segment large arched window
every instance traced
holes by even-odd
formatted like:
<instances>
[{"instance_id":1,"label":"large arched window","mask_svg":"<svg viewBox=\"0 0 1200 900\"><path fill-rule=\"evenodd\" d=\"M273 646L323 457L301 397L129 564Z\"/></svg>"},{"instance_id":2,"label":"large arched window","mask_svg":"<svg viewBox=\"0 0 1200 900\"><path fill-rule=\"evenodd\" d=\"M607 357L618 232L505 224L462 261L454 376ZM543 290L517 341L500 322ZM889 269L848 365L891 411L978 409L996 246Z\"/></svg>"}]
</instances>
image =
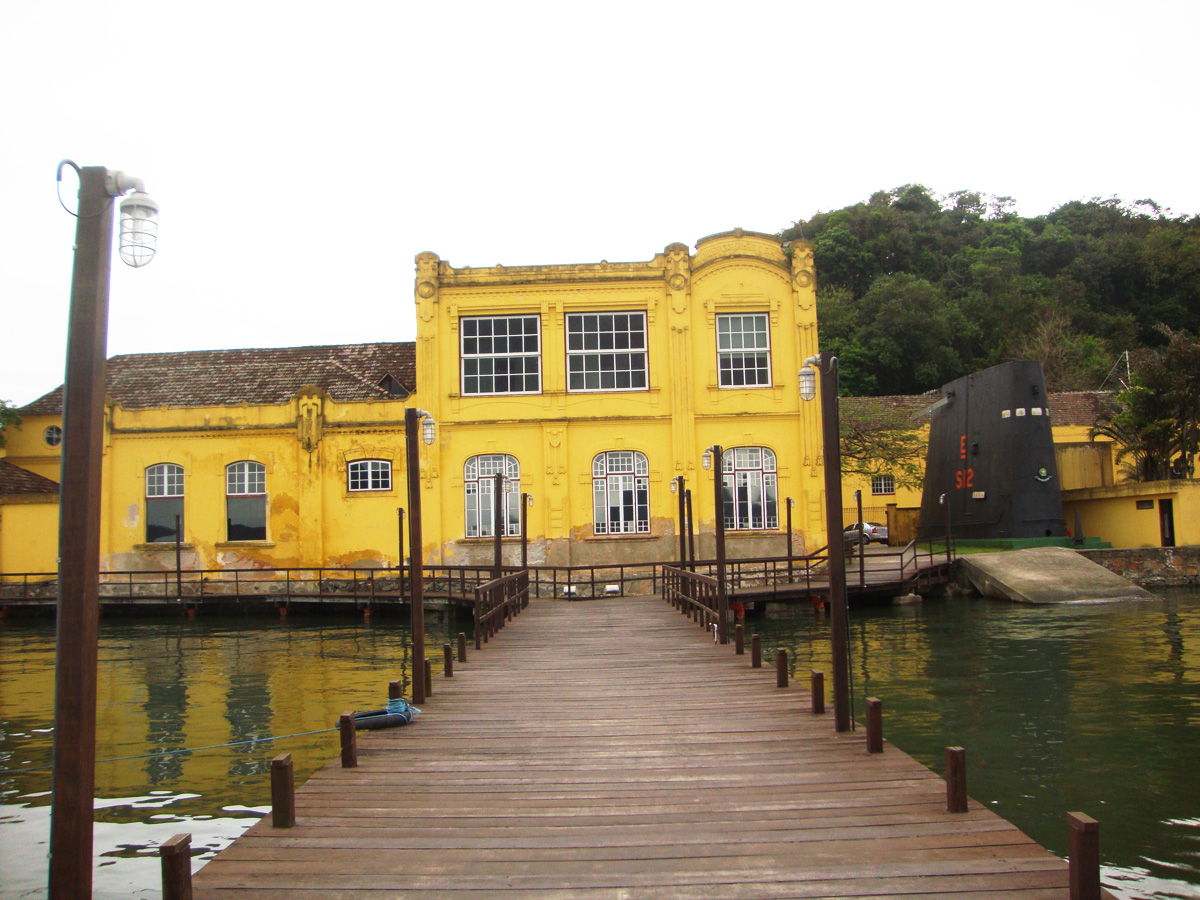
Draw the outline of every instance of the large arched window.
<instances>
[{"instance_id":1,"label":"large arched window","mask_svg":"<svg viewBox=\"0 0 1200 900\"><path fill-rule=\"evenodd\" d=\"M184 487L184 468L176 464L163 463L150 466L145 471L145 510L146 534L145 539L147 543L172 542L182 539L182 527ZM179 526L177 530L177 515Z\"/></svg>"},{"instance_id":2,"label":"large arched window","mask_svg":"<svg viewBox=\"0 0 1200 900\"><path fill-rule=\"evenodd\" d=\"M646 455L636 451L609 451L597 455L593 461L594 531L598 535L649 533L648 484L648 464Z\"/></svg>"},{"instance_id":3,"label":"large arched window","mask_svg":"<svg viewBox=\"0 0 1200 900\"><path fill-rule=\"evenodd\" d=\"M469 458L464 467L465 513L465 537L494 537L495 499L495 476L502 472L505 477L505 490L502 502L502 535L514 536L520 534L520 468L515 457L505 454L484 454Z\"/></svg>"},{"instance_id":4,"label":"large arched window","mask_svg":"<svg viewBox=\"0 0 1200 900\"><path fill-rule=\"evenodd\" d=\"M241 461L226 466L227 530L227 541L265 541L267 536L267 498L265 486L265 468L260 462Z\"/></svg>"},{"instance_id":5,"label":"large arched window","mask_svg":"<svg viewBox=\"0 0 1200 900\"><path fill-rule=\"evenodd\" d=\"M740 530L759 529L775 529L779 527L776 455L766 447L738 447L726 449L723 454L723 473L724 523L726 529Z\"/></svg>"}]
</instances>

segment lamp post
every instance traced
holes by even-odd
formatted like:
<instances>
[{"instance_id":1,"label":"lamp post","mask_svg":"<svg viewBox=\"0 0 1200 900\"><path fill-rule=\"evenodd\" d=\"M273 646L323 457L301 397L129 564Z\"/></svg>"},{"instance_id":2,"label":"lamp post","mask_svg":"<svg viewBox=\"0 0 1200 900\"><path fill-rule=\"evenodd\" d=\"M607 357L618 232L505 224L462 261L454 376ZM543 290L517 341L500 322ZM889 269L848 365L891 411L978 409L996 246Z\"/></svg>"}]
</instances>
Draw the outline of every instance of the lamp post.
<instances>
[{"instance_id":1,"label":"lamp post","mask_svg":"<svg viewBox=\"0 0 1200 900\"><path fill-rule=\"evenodd\" d=\"M718 638L720 644L726 644L728 640L728 603L726 569L723 482L723 449L719 444L705 449L702 465L706 470L712 468L714 473L715 521L715 533L718 591Z\"/></svg>"},{"instance_id":2,"label":"lamp post","mask_svg":"<svg viewBox=\"0 0 1200 900\"><path fill-rule=\"evenodd\" d=\"M436 425L430 413L411 407L405 410L406 471L408 493L410 577L411 583L411 619L413 650L413 667L412 690L414 704L425 703L425 686L424 672L425 658L423 612L423 570L422 525L418 433L426 445L432 445L436 434Z\"/></svg>"},{"instance_id":3,"label":"lamp post","mask_svg":"<svg viewBox=\"0 0 1200 900\"><path fill-rule=\"evenodd\" d=\"M528 541L527 510L533 508L534 502L533 498L530 494L522 492L521 497L521 566L523 570L528 570Z\"/></svg>"},{"instance_id":4,"label":"lamp post","mask_svg":"<svg viewBox=\"0 0 1200 900\"><path fill-rule=\"evenodd\" d=\"M398 572L397 591L401 602L404 597L404 583L403 579L404 557L404 507L397 507L398 521Z\"/></svg>"},{"instance_id":5,"label":"lamp post","mask_svg":"<svg viewBox=\"0 0 1200 900\"><path fill-rule=\"evenodd\" d=\"M156 250L157 206L147 197L141 181L103 167L80 167L66 160L58 166L58 182L66 165L75 169L80 179L64 385L61 468L56 670L49 880L49 896L55 900L84 900L92 891L98 619L98 604L104 399L106 386L106 348L114 198L135 191L121 205L120 257L135 269L149 262Z\"/></svg>"},{"instance_id":6,"label":"lamp post","mask_svg":"<svg viewBox=\"0 0 1200 900\"><path fill-rule=\"evenodd\" d=\"M816 397L816 373L813 366L822 367L820 383L823 451L825 466L826 522L828 537L828 565L830 589L832 662L834 685L835 728L839 733L850 729L848 613L844 554L841 546L842 524L842 488L841 484L838 395L838 361L836 357L820 354L807 359L799 374L800 395L807 402Z\"/></svg>"},{"instance_id":7,"label":"lamp post","mask_svg":"<svg viewBox=\"0 0 1200 900\"><path fill-rule=\"evenodd\" d=\"M680 475L671 480L671 492L678 495L679 551L680 567L683 568L687 560L687 552L685 522L685 507L686 493L684 476Z\"/></svg>"},{"instance_id":8,"label":"lamp post","mask_svg":"<svg viewBox=\"0 0 1200 900\"><path fill-rule=\"evenodd\" d=\"M786 532L787 542L786 546L788 566L788 582L791 583L793 579L792 517L792 512L795 501L791 496L786 499Z\"/></svg>"},{"instance_id":9,"label":"lamp post","mask_svg":"<svg viewBox=\"0 0 1200 900\"><path fill-rule=\"evenodd\" d=\"M695 551L694 524L692 502L692 494L691 489L684 490L687 521L687 534L688 550L689 570L695 572L695 562L696 556Z\"/></svg>"}]
</instances>

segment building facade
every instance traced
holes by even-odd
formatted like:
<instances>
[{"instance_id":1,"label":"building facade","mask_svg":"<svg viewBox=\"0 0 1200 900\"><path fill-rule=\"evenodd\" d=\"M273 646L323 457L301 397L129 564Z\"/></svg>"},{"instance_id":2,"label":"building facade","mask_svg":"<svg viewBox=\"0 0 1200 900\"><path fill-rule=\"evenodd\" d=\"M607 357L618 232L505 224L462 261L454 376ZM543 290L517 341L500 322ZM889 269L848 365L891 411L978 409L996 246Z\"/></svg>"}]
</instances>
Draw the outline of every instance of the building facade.
<instances>
[{"instance_id":1,"label":"building facade","mask_svg":"<svg viewBox=\"0 0 1200 900\"><path fill-rule=\"evenodd\" d=\"M701 467L706 447L725 447L723 508L730 556L775 555L825 544L818 404L800 401L795 375L806 357L818 352L812 247L740 230L700 239L694 250L674 243L647 262L459 269L429 252L416 257L416 343L132 355L108 361L101 567L109 571L173 569L178 533L186 569L394 565L402 552L396 509L407 507L404 438L404 409L414 405L430 412L437 423L433 443L419 445L426 563L490 562L493 551L494 474L504 472L502 539L507 561L518 559L520 496L533 498L526 510L531 564L575 565L671 559L678 548L678 478L692 493L698 555L712 555L717 506L713 474ZM57 534L48 525L46 484L37 502L0 499L0 572L53 571ZM7 463L19 470L57 481L61 435L61 388L22 409L23 427L8 436ZM789 500L794 528L785 534Z\"/></svg>"}]
</instances>

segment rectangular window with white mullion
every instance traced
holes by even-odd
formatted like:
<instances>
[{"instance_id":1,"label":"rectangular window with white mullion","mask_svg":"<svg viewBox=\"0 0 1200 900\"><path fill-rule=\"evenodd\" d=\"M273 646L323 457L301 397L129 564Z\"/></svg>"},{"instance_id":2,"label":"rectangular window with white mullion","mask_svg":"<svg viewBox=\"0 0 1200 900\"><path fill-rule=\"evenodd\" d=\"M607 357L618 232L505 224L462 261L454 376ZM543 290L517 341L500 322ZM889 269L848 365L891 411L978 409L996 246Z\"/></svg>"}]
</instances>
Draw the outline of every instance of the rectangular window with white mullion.
<instances>
[{"instance_id":1,"label":"rectangular window with white mullion","mask_svg":"<svg viewBox=\"0 0 1200 900\"><path fill-rule=\"evenodd\" d=\"M470 317L460 319L461 391L463 395L528 394L541 392L541 371L540 316Z\"/></svg>"},{"instance_id":2,"label":"rectangular window with white mullion","mask_svg":"<svg viewBox=\"0 0 1200 900\"><path fill-rule=\"evenodd\" d=\"M765 387L771 385L770 364L770 347L768 317L766 313L717 315L717 330L719 387Z\"/></svg>"},{"instance_id":3,"label":"rectangular window with white mullion","mask_svg":"<svg viewBox=\"0 0 1200 900\"><path fill-rule=\"evenodd\" d=\"M569 392L593 392L646 390L648 382L646 326L646 314L642 312L568 314L566 318L567 344L567 383Z\"/></svg>"}]
</instances>

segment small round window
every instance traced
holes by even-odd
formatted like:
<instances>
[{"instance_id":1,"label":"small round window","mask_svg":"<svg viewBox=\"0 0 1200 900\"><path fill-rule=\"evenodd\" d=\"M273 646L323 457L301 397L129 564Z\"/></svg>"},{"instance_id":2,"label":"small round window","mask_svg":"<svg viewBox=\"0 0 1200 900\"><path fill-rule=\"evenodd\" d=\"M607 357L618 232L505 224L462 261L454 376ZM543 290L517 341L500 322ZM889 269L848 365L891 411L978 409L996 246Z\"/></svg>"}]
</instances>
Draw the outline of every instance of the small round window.
<instances>
[{"instance_id":1,"label":"small round window","mask_svg":"<svg viewBox=\"0 0 1200 900\"><path fill-rule=\"evenodd\" d=\"M59 446L62 441L62 427L55 425L51 425L46 428L44 432L44 438L45 442L48 446L55 447Z\"/></svg>"}]
</instances>

